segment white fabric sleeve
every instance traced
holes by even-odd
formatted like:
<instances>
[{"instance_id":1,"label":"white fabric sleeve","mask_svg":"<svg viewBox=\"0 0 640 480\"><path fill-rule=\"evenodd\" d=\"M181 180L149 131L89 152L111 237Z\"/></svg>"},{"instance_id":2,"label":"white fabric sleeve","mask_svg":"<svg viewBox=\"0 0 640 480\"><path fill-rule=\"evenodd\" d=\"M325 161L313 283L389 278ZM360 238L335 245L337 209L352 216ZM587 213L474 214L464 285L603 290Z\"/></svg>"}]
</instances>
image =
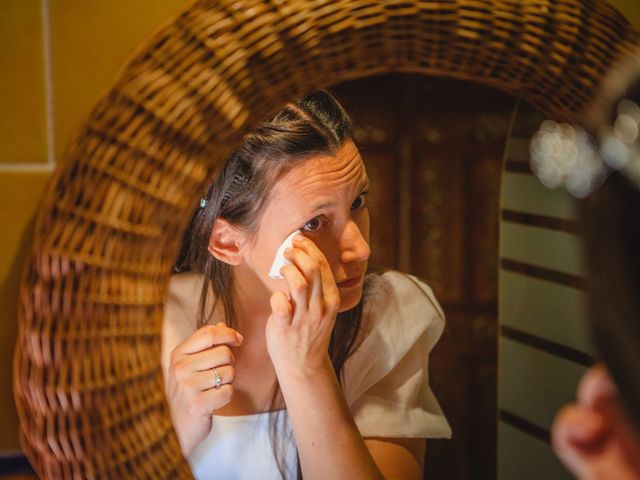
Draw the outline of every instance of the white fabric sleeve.
<instances>
[{"instance_id":1,"label":"white fabric sleeve","mask_svg":"<svg viewBox=\"0 0 640 480\"><path fill-rule=\"evenodd\" d=\"M415 277L391 271L381 275L366 301L363 316L363 324L367 325L368 331L357 350L347 361L344 368L344 393L362 437L415 438L451 438L451 429L429 385L428 355L440 337L444 328L444 315L430 288Z\"/></svg>"}]
</instances>

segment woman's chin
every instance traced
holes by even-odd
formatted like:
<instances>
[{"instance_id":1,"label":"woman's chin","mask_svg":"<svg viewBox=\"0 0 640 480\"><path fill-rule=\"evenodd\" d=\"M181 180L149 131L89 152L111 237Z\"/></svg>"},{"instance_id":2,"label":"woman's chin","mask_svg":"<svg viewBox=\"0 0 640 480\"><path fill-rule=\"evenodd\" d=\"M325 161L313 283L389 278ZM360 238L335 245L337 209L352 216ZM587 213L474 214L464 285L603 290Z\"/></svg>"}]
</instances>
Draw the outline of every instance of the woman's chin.
<instances>
[{"instance_id":1,"label":"woman's chin","mask_svg":"<svg viewBox=\"0 0 640 480\"><path fill-rule=\"evenodd\" d=\"M337 313L341 313L349 310L355 307L359 303L362 296L362 289L358 289L357 291L351 292L340 292L341 300L340 306Z\"/></svg>"}]
</instances>

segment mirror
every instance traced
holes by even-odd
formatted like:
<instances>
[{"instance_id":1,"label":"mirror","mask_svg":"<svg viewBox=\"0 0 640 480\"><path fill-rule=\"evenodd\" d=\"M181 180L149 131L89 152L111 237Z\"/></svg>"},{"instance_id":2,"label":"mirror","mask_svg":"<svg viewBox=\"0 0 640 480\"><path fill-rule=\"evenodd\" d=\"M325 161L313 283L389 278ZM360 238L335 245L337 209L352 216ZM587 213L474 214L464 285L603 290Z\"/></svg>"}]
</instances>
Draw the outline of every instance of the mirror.
<instances>
[{"instance_id":1,"label":"mirror","mask_svg":"<svg viewBox=\"0 0 640 480\"><path fill-rule=\"evenodd\" d=\"M45 212L35 229L34 251L23 286L23 304L16 365L16 397L29 457L41 474L60 475L72 472L85 475L142 469L151 475L175 471L175 476L189 476L188 468L181 457L162 393L162 376L157 364L163 300L168 278L190 208L221 162L256 120L276 110L288 98L317 87L375 74L398 71L470 79L520 96L556 119L571 119L587 104L610 60L631 49L631 30L616 28L621 20L604 2L595 2L592 14L616 20L595 25L593 34L607 41L589 42L572 32L563 32L565 43L552 44L536 26L537 19L560 14L532 4L529 11L509 11L516 6L499 4L480 11L465 3L454 10L450 3L394 6L373 5L354 14L343 4L333 6L333 29L325 24L327 12L308 10L303 2L245 9L238 4L199 2L154 36L125 70L111 92L97 106L55 177L45 203ZM566 60L566 44L575 45L573 61L561 70L556 59ZM534 43L510 43L524 31ZM234 28L220 20L229 16L247 28ZM298 12L309 12L306 23L298 24ZM59 426L54 435L46 429L50 421ZM499 14L499 28L493 29L494 14ZM192 75L191 65L203 76Z\"/></svg>"}]
</instances>

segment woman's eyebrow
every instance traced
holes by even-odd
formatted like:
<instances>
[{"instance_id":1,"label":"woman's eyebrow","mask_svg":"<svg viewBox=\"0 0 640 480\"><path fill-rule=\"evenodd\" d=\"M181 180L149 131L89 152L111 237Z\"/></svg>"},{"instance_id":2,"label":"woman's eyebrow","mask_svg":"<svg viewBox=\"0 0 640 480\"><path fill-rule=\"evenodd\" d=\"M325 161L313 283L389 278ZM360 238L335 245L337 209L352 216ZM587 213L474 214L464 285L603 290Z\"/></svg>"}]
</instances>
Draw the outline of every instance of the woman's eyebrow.
<instances>
[{"instance_id":1,"label":"woman's eyebrow","mask_svg":"<svg viewBox=\"0 0 640 480\"><path fill-rule=\"evenodd\" d=\"M328 201L315 205L311 210L311 212L314 213L319 210L334 206L337 203L334 201Z\"/></svg>"},{"instance_id":2,"label":"woman's eyebrow","mask_svg":"<svg viewBox=\"0 0 640 480\"><path fill-rule=\"evenodd\" d=\"M310 213L315 213L316 211L335 206L337 202L330 200L313 206ZM365 177L359 184L358 191L361 192L366 188L367 188L370 182L369 178Z\"/></svg>"}]
</instances>

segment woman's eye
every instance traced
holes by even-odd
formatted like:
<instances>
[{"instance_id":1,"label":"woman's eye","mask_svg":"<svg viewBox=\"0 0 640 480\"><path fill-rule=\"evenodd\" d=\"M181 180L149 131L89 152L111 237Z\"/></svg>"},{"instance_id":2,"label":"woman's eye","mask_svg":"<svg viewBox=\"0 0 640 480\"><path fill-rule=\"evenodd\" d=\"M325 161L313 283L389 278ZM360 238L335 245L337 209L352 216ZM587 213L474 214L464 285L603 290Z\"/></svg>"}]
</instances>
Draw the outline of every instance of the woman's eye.
<instances>
[{"instance_id":1,"label":"woman's eye","mask_svg":"<svg viewBox=\"0 0 640 480\"><path fill-rule=\"evenodd\" d=\"M322 226L322 219L319 217L315 217L307 222L304 226L303 228L305 231L312 232L319 230Z\"/></svg>"},{"instance_id":2,"label":"woman's eye","mask_svg":"<svg viewBox=\"0 0 640 480\"><path fill-rule=\"evenodd\" d=\"M362 192L356 199L353 203L351 207L352 210L356 210L365 207L367 202L366 201L366 196L368 192Z\"/></svg>"}]
</instances>

